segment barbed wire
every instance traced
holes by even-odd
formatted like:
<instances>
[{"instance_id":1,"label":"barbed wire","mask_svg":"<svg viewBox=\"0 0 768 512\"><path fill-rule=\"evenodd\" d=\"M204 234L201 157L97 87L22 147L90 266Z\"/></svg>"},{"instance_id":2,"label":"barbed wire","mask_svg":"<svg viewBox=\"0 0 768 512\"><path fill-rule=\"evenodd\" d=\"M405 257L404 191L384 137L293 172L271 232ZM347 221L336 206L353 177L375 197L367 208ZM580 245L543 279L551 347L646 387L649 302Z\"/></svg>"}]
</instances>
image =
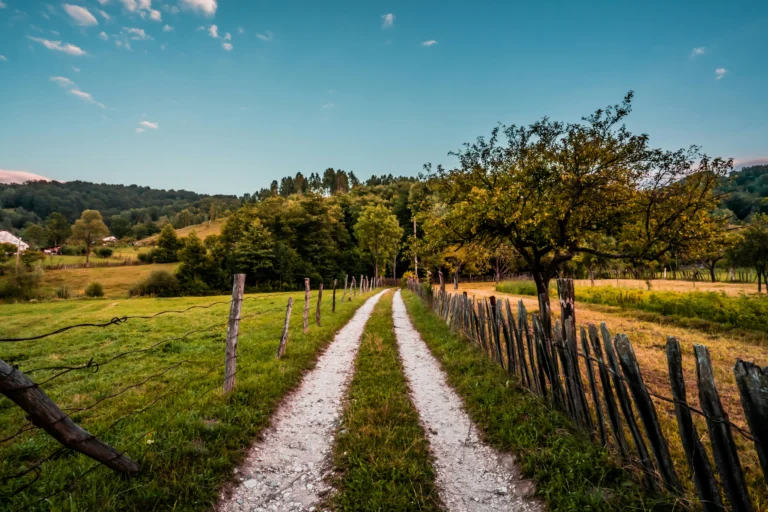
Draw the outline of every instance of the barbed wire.
<instances>
[{"instance_id":1,"label":"barbed wire","mask_svg":"<svg viewBox=\"0 0 768 512\"><path fill-rule=\"evenodd\" d=\"M84 323L76 324L60 328L51 332L34 336L14 338L0 338L0 342L14 343L18 342L38 340L78 328L89 327L103 328L124 323L130 320L139 319L153 319L160 316L170 314L183 314L191 310L198 309L208 309L217 305L232 304L232 298L228 301L219 301L211 303L207 305L194 305L182 310L166 310L155 313L151 315L128 315L117 317L113 317L110 321L102 323ZM275 293L271 294L261 295L242 298L242 302L253 300L261 300L282 295L281 293Z\"/></svg>"},{"instance_id":2,"label":"barbed wire","mask_svg":"<svg viewBox=\"0 0 768 512\"><path fill-rule=\"evenodd\" d=\"M714 417L697 408L692 406L686 402L661 395L649 389L643 381L643 390L651 396L658 399L687 409L691 412L714 422L727 425L745 438L759 445L759 441L747 430L725 418L720 418ZM616 378L625 383L629 382L624 376L616 372L608 365L603 361L591 356L589 356L577 350L575 355L594 362L600 367L604 369ZM550 340L549 343L557 347L570 351L573 356L573 348ZM532 354L528 354L528 360L532 364ZM458 329L453 329L461 333L468 337L469 336ZM568 379L568 375L560 375L564 378ZM528 335L533 336L532 329ZM448 295L453 295L446 292L442 292ZM515 326L514 329L519 330Z\"/></svg>"}]
</instances>

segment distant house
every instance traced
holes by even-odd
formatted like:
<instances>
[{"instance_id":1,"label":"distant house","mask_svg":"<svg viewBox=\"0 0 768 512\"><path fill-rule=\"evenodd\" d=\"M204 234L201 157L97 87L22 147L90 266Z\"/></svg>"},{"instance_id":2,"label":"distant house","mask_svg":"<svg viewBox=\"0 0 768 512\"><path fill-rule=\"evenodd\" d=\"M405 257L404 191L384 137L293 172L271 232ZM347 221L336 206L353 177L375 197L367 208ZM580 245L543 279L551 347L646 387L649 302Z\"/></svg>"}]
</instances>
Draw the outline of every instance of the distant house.
<instances>
[{"instance_id":1,"label":"distant house","mask_svg":"<svg viewBox=\"0 0 768 512\"><path fill-rule=\"evenodd\" d=\"M50 247L42 249L42 253L49 255L61 255L61 246L52 246L54 247Z\"/></svg>"},{"instance_id":2,"label":"distant house","mask_svg":"<svg viewBox=\"0 0 768 512\"><path fill-rule=\"evenodd\" d=\"M102 239L102 242L106 244L112 244L117 242L117 238L114 236L110 236Z\"/></svg>"},{"instance_id":3,"label":"distant house","mask_svg":"<svg viewBox=\"0 0 768 512\"><path fill-rule=\"evenodd\" d=\"M26 251L30 246L14 235L7 231L0 231L0 243L8 243L18 247L20 252Z\"/></svg>"}]
</instances>

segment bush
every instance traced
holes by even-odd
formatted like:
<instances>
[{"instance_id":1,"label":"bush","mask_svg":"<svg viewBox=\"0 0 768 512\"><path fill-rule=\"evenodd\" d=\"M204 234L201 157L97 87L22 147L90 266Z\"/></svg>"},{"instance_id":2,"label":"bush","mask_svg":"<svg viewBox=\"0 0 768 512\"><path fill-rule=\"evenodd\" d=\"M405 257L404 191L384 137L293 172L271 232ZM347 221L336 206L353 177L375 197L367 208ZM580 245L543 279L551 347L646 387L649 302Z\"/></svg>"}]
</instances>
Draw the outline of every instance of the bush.
<instances>
[{"instance_id":1,"label":"bush","mask_svg":"<svg viewBox=\"0 0 768 512\"><path fill-rule=\"evenodd\" d=\"M37 265L32 268L21 266L18 272L16 272L4 282L0 286L0 300L28 300L40 297L39 288L44 275L44 271L40 265Z\"/></svg>"},{"instance_id":2,"label":"bush","mask_svg":"<svg viewBox=\"0 0 768 512\"><path fill-rule=\"evenodd\" d=\"M85 289L85 295L88 297L103 297L104 293L103 284L96 282L91 282Z\"/></svg>"},{"instance_id":3,"label":"bush","mask_svg":"<svg viewBox=\"0 0 768 512\"><path fill-rule=\"evenodd\" d=\"M71 293L68 287L67 286L63 286L59 288L57 288L55 292L57 297L60 299L68 299L71 297Z\"/></svg>"},{"instance_id":4,"label":"bush","mask_svg":"<svg viewBox=\"0 0 768 512\"><path fill-rule=\"evenodd\" d=\"M70 256L85 255L85 246L81 245L61 245L61 254L64 255Z\"/></svg>"},{"instance_id":5,"label":"bush","mask_svg":"<svg viewBox=\"0 0 768 512\"><path fill-rule=\"evenodd\" d=\"M138 260L145 263L153 263L155 258L154 259L154 254L155 250L153 248L152 250L144 252L140 252L138 255Z\"/></svg>"},{"instance_id":6,"label":"bush","mask_svg":"<svg viewBox=\"0 0 768 512\"><path fill-rule=\"evenodd\" d=\"M112 248L108 247L99 247L94 251L99 257L104 258L108 258L112 256L114 252Z\"/></svg>"},{"instance_id":7,"label":"bush","mask_svg":"<svg viewBox=\"0 0 768 512\"><path fill-rule=\"evenodd\" d=\"M146 278L130 288L129 293L131 297L140 296L173 297L180 295L180 290L178 281L174 275L167 271L161 270L153 271L147 278Z\"/></svg>"}]
</instances>

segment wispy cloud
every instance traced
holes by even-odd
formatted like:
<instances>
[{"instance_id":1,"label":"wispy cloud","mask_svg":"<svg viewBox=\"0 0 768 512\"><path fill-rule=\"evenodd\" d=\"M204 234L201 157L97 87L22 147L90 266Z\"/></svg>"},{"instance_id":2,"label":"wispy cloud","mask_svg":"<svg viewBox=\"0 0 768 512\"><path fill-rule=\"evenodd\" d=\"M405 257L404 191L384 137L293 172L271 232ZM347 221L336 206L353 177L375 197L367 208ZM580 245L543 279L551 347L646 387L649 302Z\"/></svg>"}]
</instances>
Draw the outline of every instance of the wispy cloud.
<instances>
[{"instance_id":1,"label":"wispy cloud","mask_svg":"<svg viewBox=\"0 0 768 512\"><path fill-rule=\"evenodd\" d=\"M156 122L142 121L138 124L142 127L146 129L152 129L156 130L159 129L159 123Z\"/></svg>"},{"instance_id":2,"label":"wispy cloud","mask_svg":"<svg viewBox=\"0 0 768 512\"><path fill-rule=\"evenodd\" d=\"M4 55L0 55L0 61L6 62L8 60Z\"/></svg>"},{"instance_id":3,"label":"wispy cloud","mask_svg":"<svg viewBox=\"0 0 768 512\"><path fill-rule=\"evenodd\" d=\"M73 65L72 70L76 72L80 72L81 71L80 68L74 66Z\"/></svg>"},{"instance_id":4,"label":"wispy cloud","mask_svg":"<svg viewBox=\"0 0 768 512\"><path fill-rule=\"evenodd\" d=\"M145 129L143 128L136 127L138 128L135 129L136 133L141 133L145 131Z\"/></svg>"},{"instance_id":5,"label":"wispy cloud","mask_svg":"<svg viewBox=\"0 0 768 512\"><path fill-rule=\"evenodd\" d=\"M439 42L436 40L429 40L422 42L421 45L426 47L430 47L437 44Z\"/></svg>"},{"instance_id":6,"label":"wispy cloud","mask_svg":"<svg viewBox=\"0 0 768 512\"><path fill-rule=\"evenodd\" d=\"M322 106L323 109L331 109L336 107L336 105L332 103L327 103Z\"/></svg>"},{"instance_id":7,"label":"wispy cloud","mask_svg":"<svg viewBox=\"0 0 768 512\"><path fill-rule=\"evenodd\" d=\"M222 44L222 48L227 51L231 51L233 49L233 45L230 43L225 42L223 43Z\"/></svg>"},{"instance_id":8,"label":"wispy cloud","mask_svg":"<svg viewBox=\"0 0 768 512\"><path fill-rule=\"evenodd\" d=\"M237 29L239 34L243 34L245 32L243 28L242 27L238 27L238 29Z\"/></svg>"},{"instance_id":9,"label":"wispy cloud","mask_svg":"<svg viewBox=\"0 0 768 512\"><path fill-rule=\"evenodd\" d=\"M108 40L109 37L108 36L103 30L101 33L100 31L99 37L103 40Z\"/></svg>"},{"instance_id":10,"label":"wispy cloud","mask_svg":"<svg viewBox=\"0 0 768 512\"><path fill-rule=\"evenodd\" d=\"M721 68L717 68L715 71L717 81L718 80L722 79L727 73L728 72L726 68Z\"/></svg>"},{"instance_id":11,"label":"wispy cloud","mask_svg":"<svg viewBox=\"0 0 768 512\"><path fill-rule=\"evenodd\" d=\"M691 57L695 57L698 56L703 55L707 52L705 47L694 47L691 53Z\"/></svg>"},{"instance_id":12,"label":"wispy cloud","mask_svg":"<svg viewBox=\"0 0 768 512\"><path fill-rule=\"evenodd\" d=\"M60 76L54 76L50 78L50 80L65 88L76 87L76 84L68 78Z\"/></svg>"},{"instance_id":13,"label":"wispy cloud","mask_svg":"<svg viewBox=\"0 0 768 512\"><path fill-rule=\"evenodd\" d=\"M218 29L217 25L213 24L208 28L208 32L211 37L214 38L218 38Z\"/></svg>"},{"instance_id":14,"label":"wispy cloud","mask_svg":"<svg viewBox=\"0 0 768 512\"><path fill-rule=\"evenodd\" d=\"M387 29L392 27L394 23L395 19L395 15L391 13L386 14L381 16L382 22L382 29Z\"/></svg>"},{"instance_id":15,"label":"wispy cloud","mask_svg":"<svg viewBox=\"0 0 768 512\"><path fill-rule=\"evenodd\" d=\"M77 46L67 43L64 44L60 41L54 41L42 38L27 36L28 39L39 43L51 50L58 51L69 54L69 55L78 56L86 55L86 52Z\"/></svg>"},{"instance_id":16,"label":"wispy cloud","mask_svg":"<svg viewBox=\"0 0 768 512\"><path fill-rule=\"evenodd\" d=\"M174 30L174 27L167 24L163 27L163 32L170 32Z\"/></svg>"},{"instance_id":17,"label":"wispy cloud","mask_svg":"<svg viewBox=\"0 0 768 512\"><path fill-rule=\"evenodd\" d=\"M123 32L127 35L133 40L152 40L153 38L149 35L141 28L134 28L124 27Z\"/></svg>"},{"instance_id":18,"label":"wispy cloud","mask_svg":"<svg viewBox=\"0 0 768 512\"><path fill-rule=\"evenodd\" d=\"M90 93L85 92L79 89L77 85L71 80L62 76L54 76L49 79L67 90L67 92L87 102L95 105L105 110L105 105L95 100Z\"/></svg>"},{"instance_id":19,"label":"wispy cloud","mask_svg":"<svg viewBox=\"0 0 768 512\"><path fill-rule=\"evenodd\" d=\"M214 16L217 8L217 0L179 0L179 4L181 8L197 12L206 16Z\"/></svg>"},{"instance_id":20,"label":"wispy cloud","mask_svg":"<svg viewBox=\"0 0 768 512\"><path fill-rule=\"evenodd\" d=\"M111 20L111 16L103 10L98 10L99 14L107 21L109 21Z\"/></svg>"},{"instance_id":21,"label":"wispy cloud","mask_svg":"<svg viewBox=\"0 0 768 512\"><path fill-rule=\"evenodd\" d=\"M0 1L0 9L4 9L7 8L7 4L6 4L1 0Z\"/></svg>"},{"instance_id":22,"label":"wispy cloud","mask_svg":"<svg viewBox=\"0 0 768 512\"><path fill-rule=\"evenodd\" d=\"M271 31L268 31L264 33L257 33L256 36L260 39L264 41L270 41L273 39L273 35Z\"/></svg>"},{"instance_id":23,"label":"wispy cloud","mask_svg":"<svg viewBox=\"0 0 768 512\"><path fill-rule=\"evenodd\" d=\"M227 41L231 40L231 35L228 31L224 36L223 38L226 42Z\"/></svg>"},{"instance_id":24,"label":"wispy cloud","mask_svg":"<svg viewBox=\"0 0 768 512\"><path fill-rule=\"evenodd\" d=\"M65 11L78 25L87 26L98 25L98 21L87 9L80 6L69 4L63 4L62 7Z\"/></svg>"},{"instance_id":25,"label":"wispy cloud","mask_svg":"<svg viewBox=\"0 0 768 512\"><path fill-rule=\"evenodd\" d=\"M152 21L161 22L162 22L162 15L160 11L154 9L150 9L149 12L149 17Z\"/></svg>"},{"instance_id":26,"label":"wispy cloud","mask_svg":"<svg viewBox=\"0 0 768 512\"><path fill-rule=\"evenodd\" d=\"M87 102L95 105L100 108L105 109L105 105L95 100L90 93L85 92L78 89L70 89L68 92L82 99Z\"/></svg>"}]
</instances>

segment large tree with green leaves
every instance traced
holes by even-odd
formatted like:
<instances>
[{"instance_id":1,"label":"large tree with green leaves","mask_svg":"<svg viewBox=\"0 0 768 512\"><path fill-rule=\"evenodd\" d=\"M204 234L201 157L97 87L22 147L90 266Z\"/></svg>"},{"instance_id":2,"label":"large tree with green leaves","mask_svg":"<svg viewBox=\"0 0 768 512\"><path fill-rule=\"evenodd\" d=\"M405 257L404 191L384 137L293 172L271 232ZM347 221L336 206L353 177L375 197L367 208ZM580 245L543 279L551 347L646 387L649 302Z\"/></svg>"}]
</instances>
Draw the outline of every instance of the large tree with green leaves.
<instances>
[{"instance_id":1,"label":"large tree with green leaves","mask_svg":"<svg viewBox=\"0 0 768 512\"><path fill-rule=\"evenodd\" d=\"M758 293L762 292L762 282L768 283L768 215L763 213L757 213L752 216L745 229L738 233L736 241L734 245L729 252L729 259L736 264L754 268L757 274L758 284Z\"/></svg>"},{"instance_id":2,"label":"large tree with green leaves","mask_svg":"<svg viewBox=\"0 0 768 512\"><path fill-rule=\"evenodd\" d=\"M102 216L98 210L85 210L72 227L72 233L70 240L75 243L84 243L86 256L86 266L89 262L90 249L103 238L109 235L109 230L103 221Z\"/></svg>"},{"instance_id":3,"label":"large tree with green leaves","mask_svg":"<svg viewBox=\"0 0 768 512\"><path fill-rule=\"evenodd\" d=\"M63 243L70 237L72 233L70 224L66 217L62 214L57 212L53 212L46 221L45 227L48 234L48 240L52 245L57 246Z\"/></svg>"},{"instance_id":4,"label":"large tree with green leaves","mask_svg":"<svg viewBox=\"0 0 768 512\"><path fill-rule=\"evenodd\" d=\"M375 276L379 277L379 268L394 257L399 247L403 232L395 215L392 214L388 208L380 204L374 204L363 209L355 226L355 233L362 253L374 266Z\"/></svg>"},{"instance_id":5,"label":"large tree with green leaves","mask_svg":"<svg viewBox=\"0 0 768 512\"><path fill-rule=\"evenodd\" d=\"M545 118L528 126L498 126L488 139L481 138L456 153L460 164L453 169L427 167L432 194L428 199L430 206L423 216L426 230L432 230L454 243L480 243L491 249L505 243L513 248L526 263L532 273L539 292L548 299L548 283L564 264L580 254L590 254L616 260L650 261L677 250L688 250L709 240L720 220L710 214L717 204L714 187L732 167L732 160L712 159L701 153L697 147L672 152L650 148L647 134L634 135L622 124L631 111L631 91L621 104L598 110L578 123L562 123Z\"/></svg>"}]
</instances>

